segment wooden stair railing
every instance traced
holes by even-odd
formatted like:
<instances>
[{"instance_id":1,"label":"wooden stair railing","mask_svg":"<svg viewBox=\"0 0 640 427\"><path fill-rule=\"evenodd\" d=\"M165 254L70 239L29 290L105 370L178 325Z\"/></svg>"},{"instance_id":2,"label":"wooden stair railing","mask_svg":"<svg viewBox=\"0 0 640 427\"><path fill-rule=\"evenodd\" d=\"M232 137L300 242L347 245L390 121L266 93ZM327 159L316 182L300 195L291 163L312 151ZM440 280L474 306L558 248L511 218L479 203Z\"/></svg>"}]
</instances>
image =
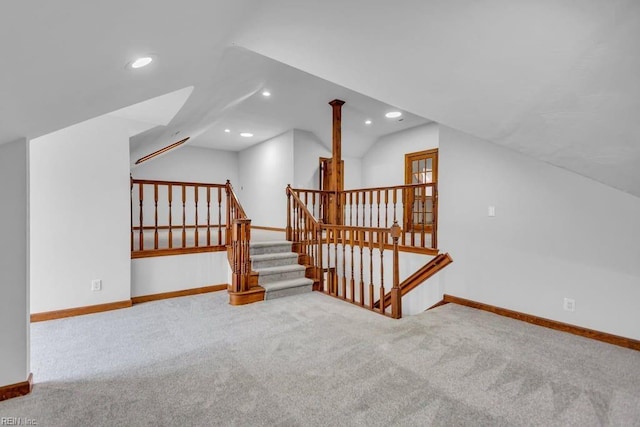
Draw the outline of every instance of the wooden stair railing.
<instances>
[{"instance_id":1,"label":"wooden stair railing","mask_svg":"<svg viewBox=\"0 0 640 427\"><path fill-rule=\"evenodd\" d=\"M341 217L342 221L341 225L359 227L382 228L388 228L395 222L402 224L403 232L401 236L399 245L401 251L437 255L438 207L438 189L436 183L426 183L337 191L339 192L293 188L289 190L298 197L316 218L326 218L331 198L340 197L340 205L343 210ZM385 244L391 249L391 239Z\"/></svg>"},{"instance_id":2,"label":"wooden stair railing","mask_svg":"<svg viewBox=\"0 0 640 427\"><path fill-rule=\"evenodd\" d=\"M229 287L230 305L242 305L264 300L265 290L261 287L250 283L251 264L250 255L251 221L247 216L238 199L229 180L226 184L227 204L227 252L229 261L232 271L232 279Z\"/></svg>"},{"instance_id":3,"label":"wooden stair railing","mask_svg":"<svg viewBox=\"0 0 640 427\"><path fill-rule=\"evenodd\" d=\"M219 184L131 179L131 234L130 239L132 258L134 258L225 250L226 240L223 236L224 230L228 228L228 223L224 225L222 211L228 208L223 204L223 192L226 184Z\"/></svg>"},{"instance_id":4,"label":"wooden stair railing","mask_svg":"<svg viewBox=\"0 0 640 427\"><path fill-rule=\"evenodd\" d=\"M400 297L404 296L441 270L454 261L448 253L443 254L439 254L418 270L406 279L399 285L400 291ZM389 304L392 297L391 293L386 293L383 300L385 305ZM379 308L380 304L380 299L374 303L375 308Z\"/></svg>"},{"instance_id":5,"label":"wooden stair railing","mask_svg":"<svg viewBox=\"0 0 640 427\"><path fill-rule=\"evenodd\" d=\"M318 268L322 273L320 280L320 290L326 294L381 314L395 318L402 317L402 304L399 285L399 240L402 230L395 222L391 228L358 227L320 224L321 232L320 252L325 264ZM390 280L385 271L385 254L392 253L392 270ZM375 306L376 295L385 295L386 289L390 289L390 300L384 299L382 305ZM391 251L386 248L385 242L391 240L393 243ZM385 285L385 281L391 282L391 286Z\"/></svg>"},{"instance_id":6,"label":"wooden stair railing","mask_svg":"<svg viewBox=\"0 0 640 427\"><path fill-rule=\"evenodd\" d=\"M299 263L307 266L306 277L310 278L314 281L313 290L322 290L322 264L321 237L321 224L307 208L305 203L300 199L292 189L289 184L286 189L287 201L287 216L286 239L292 242L292 251L299 253Z\"/></svg>"}]
</instances>

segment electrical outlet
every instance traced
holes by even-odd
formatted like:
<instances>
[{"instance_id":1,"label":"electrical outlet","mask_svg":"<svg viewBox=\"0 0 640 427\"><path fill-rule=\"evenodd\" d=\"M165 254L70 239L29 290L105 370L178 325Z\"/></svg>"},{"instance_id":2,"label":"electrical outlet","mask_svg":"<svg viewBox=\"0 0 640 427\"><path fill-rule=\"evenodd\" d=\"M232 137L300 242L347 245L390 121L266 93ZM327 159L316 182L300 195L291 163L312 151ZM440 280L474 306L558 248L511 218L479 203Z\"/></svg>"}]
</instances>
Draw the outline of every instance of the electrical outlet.
<instances>
[{"instance_id":1,"label":"electrical outlet","mask_svg":"<svg viewBox=\"0 0 640 427\"><path fill-rule=\"evenodd\" d=\"M489 206L488 209L488 216L491 217L495 217L496 215L495 206Z\"/></svg>"},{"instance_id":2,"label":"electrical outlet","mask_svg":"<svg viewBox=\"0 0 640 427\"><path fill-rule=\"evenodd\" d=\"M101 291L102 289L102 281L99 279L95 279L97 280L92 280L91 285L91 290L94 291Z\"/></svg>"},{"instance_id":3,"label":"electrical outlet","mask_svg":"<svg viewBox=\"0 0 640 427\"><path fill-rule=\"evenodd\" d=\"M575 300L570 298L564 298L564 302L563 307L565 311L575 312Z\"/></svg>"}]
</instances>

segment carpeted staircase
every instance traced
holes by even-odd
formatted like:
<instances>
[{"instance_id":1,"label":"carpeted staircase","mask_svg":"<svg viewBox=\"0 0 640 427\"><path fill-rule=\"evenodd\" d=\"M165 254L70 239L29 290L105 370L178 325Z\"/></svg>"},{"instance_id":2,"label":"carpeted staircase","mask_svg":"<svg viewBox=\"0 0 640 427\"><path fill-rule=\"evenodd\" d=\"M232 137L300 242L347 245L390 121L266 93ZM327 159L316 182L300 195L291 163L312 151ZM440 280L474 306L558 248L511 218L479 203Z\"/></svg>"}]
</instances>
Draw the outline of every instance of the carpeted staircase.
<instances>
[{"instance_id":1,"label":"carpeted staircase","mask_svg":"<svg viewBox=\"0 0 640 427\"><path fill-rule=\"evenodd\" d=\"M259 273L258 280L258 284L265 289L265 300L288 296L312 291L313 280L305 277L305 266L298 264L298 254L291 251L291 242L285 241L265 241L263 242L251 242L250 247L250 254L252 265L252 270Z\"/></svg>"}]
</instances>

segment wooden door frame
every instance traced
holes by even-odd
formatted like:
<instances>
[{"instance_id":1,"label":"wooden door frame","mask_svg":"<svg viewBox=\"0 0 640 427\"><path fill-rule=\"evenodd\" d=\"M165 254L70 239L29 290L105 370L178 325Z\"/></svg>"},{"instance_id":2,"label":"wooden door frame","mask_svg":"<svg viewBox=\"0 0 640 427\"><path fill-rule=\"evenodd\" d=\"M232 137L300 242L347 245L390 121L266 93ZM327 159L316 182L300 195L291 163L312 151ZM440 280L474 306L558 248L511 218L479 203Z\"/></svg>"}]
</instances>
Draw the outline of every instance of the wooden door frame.
<instances>
[{"instance_id":1,"label":"wooden door frame","mask_svg":"<svg viewBox=\"0 0 640 427\"><path fill-rule=\"evenodd\" d=\"M405 154L405 184L413 184L413 172L410 166L412 165L413 160L432 157L432 183L438 183L438 148L434 148ZM413 204L413 191L406 191L403 202L404 204L403 209L404 213L403 224L404 231L409 231L410 228L416 230L411 221L412 209L408 211L407 207ZM437 217L437 204L434 199L433 206L433 217ZM423 225L425 233L426 232L432 233L432 225ZM431 198L435 198L436 191Z\"/></svg>"}]
</instances>

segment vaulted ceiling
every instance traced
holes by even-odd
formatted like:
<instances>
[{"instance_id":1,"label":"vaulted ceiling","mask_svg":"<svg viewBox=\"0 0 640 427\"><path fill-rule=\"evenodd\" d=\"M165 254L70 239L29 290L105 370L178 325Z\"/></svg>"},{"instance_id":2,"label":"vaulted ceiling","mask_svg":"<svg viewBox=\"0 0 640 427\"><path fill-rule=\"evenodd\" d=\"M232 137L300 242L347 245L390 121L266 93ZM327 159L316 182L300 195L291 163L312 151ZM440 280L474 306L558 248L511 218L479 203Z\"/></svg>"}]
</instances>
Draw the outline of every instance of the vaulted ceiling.
<instances>
[{"instance_id":1,"label":"vaulted ceiling","mask_svg":"<svg viewBox=\"0 0 640 427\"><path fill-rule=\"evenodd\" d=\"M405 0L390 2L363 0L249 0L160 2L145 0L86 2L75 0L40 2L5 0L0 7L0 144L21 137L31 138L183 87L194 86L193 93L171 126L179 127L206 118L216 106L207 103L211 95L226 90L218 77L228 48L237 45L385 103L477 136L640 196L640 65L640 3L635 0L482 0ZM133 56L152 52L158 59L153 66L134 74L124 66Z\"/></svg>"}]
</instances>

